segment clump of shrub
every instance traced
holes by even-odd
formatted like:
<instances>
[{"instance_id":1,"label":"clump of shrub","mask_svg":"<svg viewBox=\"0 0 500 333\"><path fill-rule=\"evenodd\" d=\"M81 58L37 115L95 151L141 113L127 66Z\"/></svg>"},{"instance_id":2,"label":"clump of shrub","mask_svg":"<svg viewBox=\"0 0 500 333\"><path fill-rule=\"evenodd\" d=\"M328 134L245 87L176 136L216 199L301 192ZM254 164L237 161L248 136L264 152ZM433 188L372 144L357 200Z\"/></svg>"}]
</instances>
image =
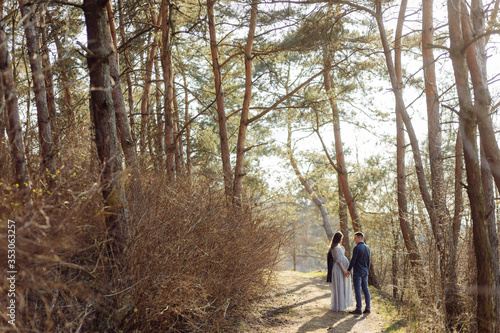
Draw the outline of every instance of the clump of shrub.
<instances>
[{"instance_id":1,"label":"clump of shrub","mask_svg":"<svg viewBox=\"0 0 500 333\"><path fill-rule=\"evenodd\" d=\"M172 184L157 174L143 175L142 192L135 187L129 189L128 207L130 215L129 237L122 253L111 253L108 245L113 242L106 229L98 177L100 173L75 174L73 170L65 170L59 177L58 188L49 195L41 195L35 200L31 211L14 210L8 205L2 205L0 253L5 259L7 244L4 219L13 218L20 227L17 231L17 269L16 292L17 310L15 327L7 324L8 318L2 313L2 329L17 331L47 332L51 331L66 332L104 331L143 332L151 331L172 332L216 332L235 324L249 308L254 300L264 293L273 269L279 258L279 250L286 236L280 225L275 224L262 212L247 204L236 207L228 202L219 184L203 178L178 181ZM7 281L3 279L0 285L6 291ZM6 299L2 297L0 306L6 306Z\"/></svg>"},{"instance_id":2,"label":"clump of shrub","mask_svg":"<svg viewBox=\"0 0 500 333\"><path fill-rule=\"evenodd\" d=\"M133 288L127 295L132 303L124 324L127 329L174 331L178 329L203 332L216 331L248 309L251 301L261 294L268 283L269 274L278 260L278 252L284 238L284 234L281 227L270 222L266 215L247 205L235 207L227 203L223 192L208 181L198 180L193 182L179 181L173 186L162 186L166 182L153 177L145 188L144 198L137 198L130 210L134 212L131 241L127 254Z\"/></svg>"}]
</instances>

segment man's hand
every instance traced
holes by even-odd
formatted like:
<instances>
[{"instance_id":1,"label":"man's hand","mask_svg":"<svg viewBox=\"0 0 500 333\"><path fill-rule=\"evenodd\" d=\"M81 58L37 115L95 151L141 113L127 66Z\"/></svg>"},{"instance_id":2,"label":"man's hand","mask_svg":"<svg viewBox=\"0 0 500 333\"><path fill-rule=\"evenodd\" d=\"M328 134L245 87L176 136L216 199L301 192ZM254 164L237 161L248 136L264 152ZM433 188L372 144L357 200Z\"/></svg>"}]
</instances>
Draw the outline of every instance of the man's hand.
<instances>
[{"instance_id":1,"label":"man's hand","mask_svg":"<svg viewBox=\"0 0 500 333\"><path fill-rule=\"evenodd\" d=\"M350 274L350 272L346 271L344 271L345 278L346 276L347 278Z\"/></svg>"}]
</instances>

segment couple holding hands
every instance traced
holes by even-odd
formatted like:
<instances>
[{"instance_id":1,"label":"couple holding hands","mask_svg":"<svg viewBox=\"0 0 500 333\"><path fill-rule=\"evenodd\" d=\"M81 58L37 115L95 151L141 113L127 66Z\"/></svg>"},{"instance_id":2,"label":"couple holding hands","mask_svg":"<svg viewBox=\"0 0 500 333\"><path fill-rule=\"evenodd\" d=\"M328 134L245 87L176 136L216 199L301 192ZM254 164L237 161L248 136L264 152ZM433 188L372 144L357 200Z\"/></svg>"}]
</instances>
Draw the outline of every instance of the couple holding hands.
<instances>
[{"instance_id":1,"label":"couple holding hands","mask_svg":"<svg viewBox=\"0 0 500 333\"><path fill-rule=\"evenodd\" d=\"M364 234L360 232L355 233L354 241L357 245L354 247L352 257L350 263L345 254L345 249L340 245L343 237L343 233L337 232L332 239L327 257L328 269L327 282L331 282L331 311L344 311L353 304L352 290L350 278L351 270L353 270L353 283L355 292L356 304L356 309L348 313L358 315L370 313L370 294L368 288L368 275L370 263L370 249L364 242ZM362 313L362 308L361 289L365 297L365 309Z\"/></svg>"}]
</instances>

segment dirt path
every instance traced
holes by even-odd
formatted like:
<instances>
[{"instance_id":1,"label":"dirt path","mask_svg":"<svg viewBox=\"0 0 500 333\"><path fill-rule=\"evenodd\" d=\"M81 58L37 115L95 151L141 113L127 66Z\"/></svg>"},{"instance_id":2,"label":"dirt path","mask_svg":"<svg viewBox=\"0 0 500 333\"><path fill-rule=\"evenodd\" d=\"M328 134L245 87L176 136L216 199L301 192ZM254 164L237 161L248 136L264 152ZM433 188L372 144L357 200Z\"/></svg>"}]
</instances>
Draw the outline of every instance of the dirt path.
<instances>
[{"instance_id":1,"label":"dirt path","mask_svg":"<svg viewBox=\"0 0 500 333\"><path fill-rule=\"evenodd\" d=\"M254 333L259 332L277 333L306 332L357 332L361 333L378 332L401 332L399 322L395 319L397 312L392 305L377 292L372 292L372 313L367 315L355 316L348 313L353 307L344 312L335 312L329 311L330 305L330 285L324 282L323 276L312 276L296 272L284 271L278 273L279 290L261 304L259 308L260 324L249 324L242 331Z\"/></svg>"}]
</instances>

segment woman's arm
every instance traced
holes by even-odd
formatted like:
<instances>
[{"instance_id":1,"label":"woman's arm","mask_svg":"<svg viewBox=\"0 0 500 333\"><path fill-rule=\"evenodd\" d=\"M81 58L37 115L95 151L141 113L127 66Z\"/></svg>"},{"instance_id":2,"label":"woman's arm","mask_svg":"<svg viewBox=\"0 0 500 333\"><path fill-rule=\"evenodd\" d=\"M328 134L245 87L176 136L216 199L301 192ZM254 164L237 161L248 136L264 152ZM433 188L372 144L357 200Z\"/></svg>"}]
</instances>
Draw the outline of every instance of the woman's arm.
<instances>
[{"instance_id":1,"label":"woman's arm","mask_svg":"<svg viewBox=\"0 0 500 333\"><path fill-rule=\"evenodd\" d=\"M343 266L342 263L338 262L338 264L346 277L350 274L349 273Z\"/></svg>"}]
</instances>

